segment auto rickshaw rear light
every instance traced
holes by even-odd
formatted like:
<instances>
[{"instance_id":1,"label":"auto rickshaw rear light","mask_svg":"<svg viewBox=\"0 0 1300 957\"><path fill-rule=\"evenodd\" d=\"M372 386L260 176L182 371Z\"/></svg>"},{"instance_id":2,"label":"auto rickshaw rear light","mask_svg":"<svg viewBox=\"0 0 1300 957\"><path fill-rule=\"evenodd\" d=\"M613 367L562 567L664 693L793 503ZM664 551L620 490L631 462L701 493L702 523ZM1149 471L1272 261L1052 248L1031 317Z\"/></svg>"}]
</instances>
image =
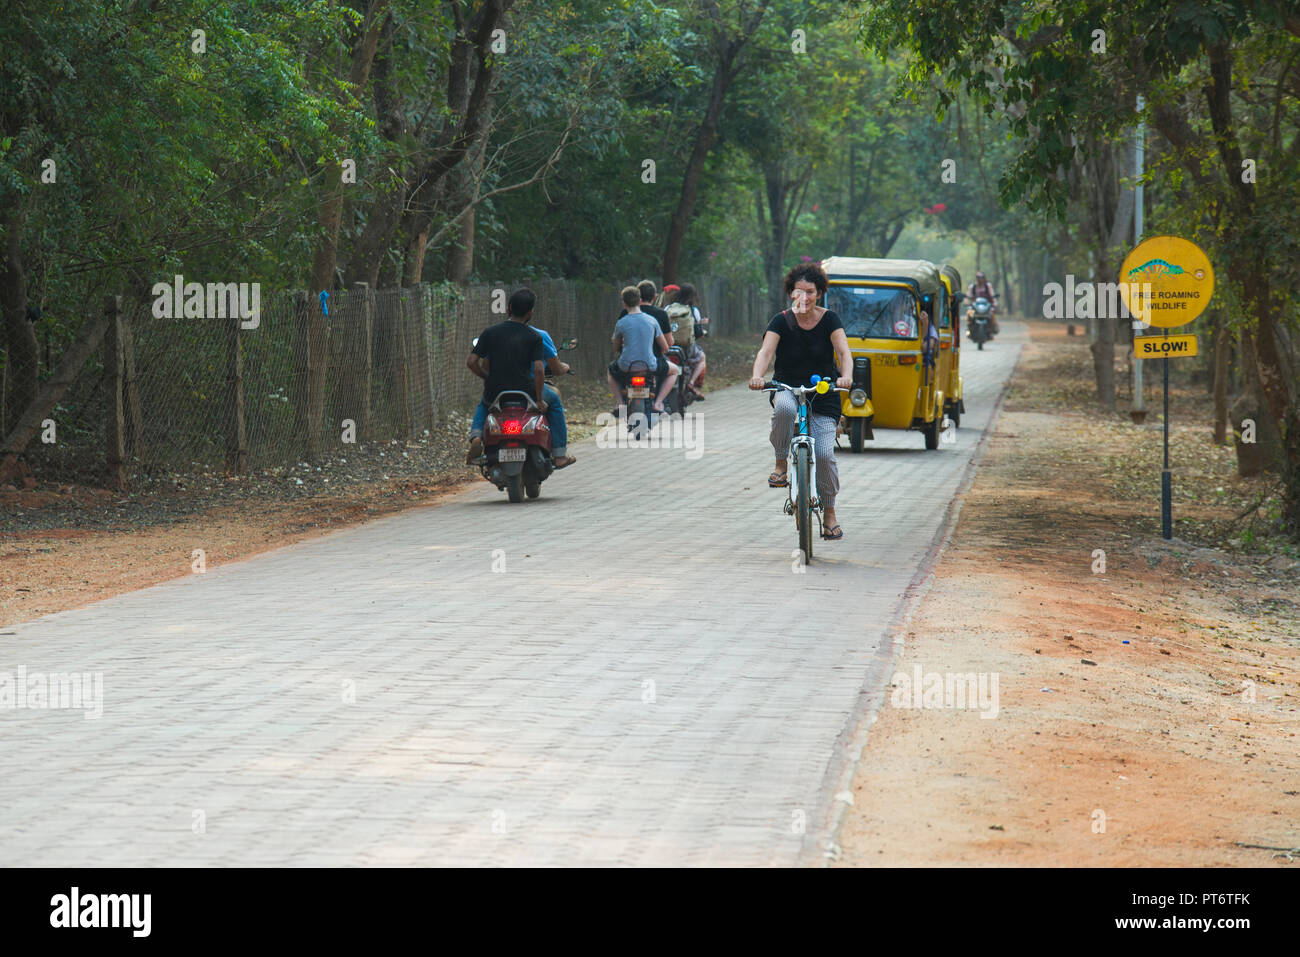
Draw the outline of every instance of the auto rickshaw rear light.
<instances>
[{"instance_id":1,"label":"auto rickshaw rear light","mask_svg":"<svg viewBox=\"0 0 1300 957\"><path fill-rule=\"evenodd\" d=\"M951 344L949 341L945 341L941 340L940 345L940 349L942 350L950 348Z\"/></svg>"},{"instance_id":2,"label":"auto rickshaw rear light","mask_svg":"<svg viewBox=\"0 0 1300 957\"><path fill-rule=\"evenodd\" d=\"M912 365L917 363L918 357L914 355L909 355L905 356L900 356L898 361L900 365Z\"/></svg>"},{"instance_id":3,"label":"auto rickshaw rear light","mask_svg":"<svg viewBox=\"0 0 1300 957\"><path fill-rule=\"evenodd\" d=\"M866 392L861 389L853 389L849 396L851 405L858 407L865 406L867 399Z\"/></svg>"}]
</instances>

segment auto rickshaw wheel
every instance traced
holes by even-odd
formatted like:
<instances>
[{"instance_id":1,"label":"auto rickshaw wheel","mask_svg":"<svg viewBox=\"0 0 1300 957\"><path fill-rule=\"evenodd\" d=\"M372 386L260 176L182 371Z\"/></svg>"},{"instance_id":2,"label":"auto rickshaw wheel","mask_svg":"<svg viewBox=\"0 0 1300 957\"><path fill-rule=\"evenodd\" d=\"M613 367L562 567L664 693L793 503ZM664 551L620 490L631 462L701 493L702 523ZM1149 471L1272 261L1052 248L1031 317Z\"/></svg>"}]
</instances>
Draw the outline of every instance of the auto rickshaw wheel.
<instances>
[{"instance_id":1,"label":"auto rickshaw wheel","mask_svg":"<svg viewBox=\"0 0 1300 957\"><path fill-rule=\"evenodd\" d=\"M865 433L865 419L858 417L853 417L849 419L850 427L850 448L853 453L861 453L864 451Z\"/></svg>"},{"instance_id":2,"label":"auto rickshaw wheel","mask_svg":"<svg viewBox=\"0 0 1300 957\"><path fill-rule=\"evenodd\" d=\"M925 425L922 431L925 438L925 448L928 450L934 450L938 448L942 421L942 414L937 414L933 420Z\"/></svg>"},{"instance_id":3,"label":"auto rickshaw wheel","mask_svg":"<svg viewBox=\"0 0 1300 957\"><path fill-rule=\"evenodd\" d=\"M958 427L960 423L961 412L960 407L960 402L954 402L947 413L952 422L954 428Z\"/></svg>"}]
</instances>

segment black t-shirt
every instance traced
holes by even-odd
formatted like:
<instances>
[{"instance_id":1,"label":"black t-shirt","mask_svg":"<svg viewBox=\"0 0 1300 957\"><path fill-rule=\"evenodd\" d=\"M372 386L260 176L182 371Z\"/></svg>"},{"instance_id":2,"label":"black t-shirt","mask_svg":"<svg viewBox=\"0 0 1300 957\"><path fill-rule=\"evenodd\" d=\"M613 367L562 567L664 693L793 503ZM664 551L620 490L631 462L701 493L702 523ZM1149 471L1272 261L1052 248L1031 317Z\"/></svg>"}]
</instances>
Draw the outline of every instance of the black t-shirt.
<instances>
[{"instance_id":1,"label":"black t-shirt","mask_svg":"<svg viewBox=\"0 0 1300 957\"><path fill-rule=\"evenodd\" d=\"M671 333L671 323L667 312L659 307L643 303L639 306L641 311L655 319L659 324L662 334L666 337ZM623 308L617 318L621 318L627 314L627 309ZM656 355L663 354L656 341L655 348Z\"/></svg>"},{"instance_id":2,"label":"black t-shirt","mask_svg":"<svg viewBox=\"0 0 1300 957\"><path fill-rule=\"evenodd\" d=\"M489 327L481 333L472 352L489 361L489 372L484 384L483 401L490 404L501 391L519 390L536 399L533 378L533 362L545 360L545 352L541 336L538 332L522 322L507 320Z\"/></svg>"},{"instance_id":3,"label":"black t-shirt","mask_svg":"<svg viewBox=\"0 0 1300 957\"><path fill-rule=\"evenodd\" d=\"M813 374L833 380L838 377L834 348L831 342L832 332L844 328L841 319L833 310L827 310L816 326L809 330L801 329L795 320L791 329L793 314L787 311L774 315L766 330L781 336L775 354L775 379L790 386L810 385ZM839 418L841 406L838 392L815 396L811 403L812 412Z\"/></svg>"}]
</instances>

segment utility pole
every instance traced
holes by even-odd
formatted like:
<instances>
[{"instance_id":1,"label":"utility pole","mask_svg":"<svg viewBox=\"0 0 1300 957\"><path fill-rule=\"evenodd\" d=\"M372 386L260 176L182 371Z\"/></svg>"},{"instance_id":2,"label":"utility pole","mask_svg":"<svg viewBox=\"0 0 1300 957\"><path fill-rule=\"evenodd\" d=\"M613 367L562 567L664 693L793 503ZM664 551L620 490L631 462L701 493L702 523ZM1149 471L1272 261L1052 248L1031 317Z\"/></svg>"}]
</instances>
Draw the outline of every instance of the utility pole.
<instances>
[{"instance_id":1,"label":"utility pole","mask_svg":"<svg viewBox=\"0 0 1300 957\"><path fill-rule=\"evenodd\" d=\"M1137 101L1138 120L1135 147L1135 167L1134 246L1141 242L1144 229L1144 185L1143 181L1145 152L1145 121L1142 115L1145 104L1144 97L1139 93ZM1143 390L1143 374L1142 363L1134 347L1132 365L1133 371L1131 417L1134 424L1143 424L1146 413ZM1130 339L1144 328L1145 324L1139 318L1133 318ZM1120 281L1125 281L1125 277L1121 276Z\"/></svg>"}]
</instances>

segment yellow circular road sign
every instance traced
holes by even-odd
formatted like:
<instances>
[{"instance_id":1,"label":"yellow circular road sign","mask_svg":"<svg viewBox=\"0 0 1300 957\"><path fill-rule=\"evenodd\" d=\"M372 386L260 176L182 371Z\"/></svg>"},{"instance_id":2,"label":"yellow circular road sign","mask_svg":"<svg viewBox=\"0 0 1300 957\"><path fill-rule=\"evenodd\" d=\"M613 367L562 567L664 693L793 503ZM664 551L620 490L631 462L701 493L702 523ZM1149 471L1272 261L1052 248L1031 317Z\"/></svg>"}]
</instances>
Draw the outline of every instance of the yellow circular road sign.
<instances>
[{"instance_id":1,"label":"yellow circular road sign","mask_svg":"<svg viewBox=\"0 0 1300 957\"><path fill-rule=\"evenodd\" d=\"M1133 316L1153 326L1167 328L1185 325L1195 319L1208 305L1214 291L1214 273L1207 256L1197 245L1183 238L1174 236L1156 236L1143 241L1128 254L1120 269L1120 293Z\"/></svg>"}]
</instances>

